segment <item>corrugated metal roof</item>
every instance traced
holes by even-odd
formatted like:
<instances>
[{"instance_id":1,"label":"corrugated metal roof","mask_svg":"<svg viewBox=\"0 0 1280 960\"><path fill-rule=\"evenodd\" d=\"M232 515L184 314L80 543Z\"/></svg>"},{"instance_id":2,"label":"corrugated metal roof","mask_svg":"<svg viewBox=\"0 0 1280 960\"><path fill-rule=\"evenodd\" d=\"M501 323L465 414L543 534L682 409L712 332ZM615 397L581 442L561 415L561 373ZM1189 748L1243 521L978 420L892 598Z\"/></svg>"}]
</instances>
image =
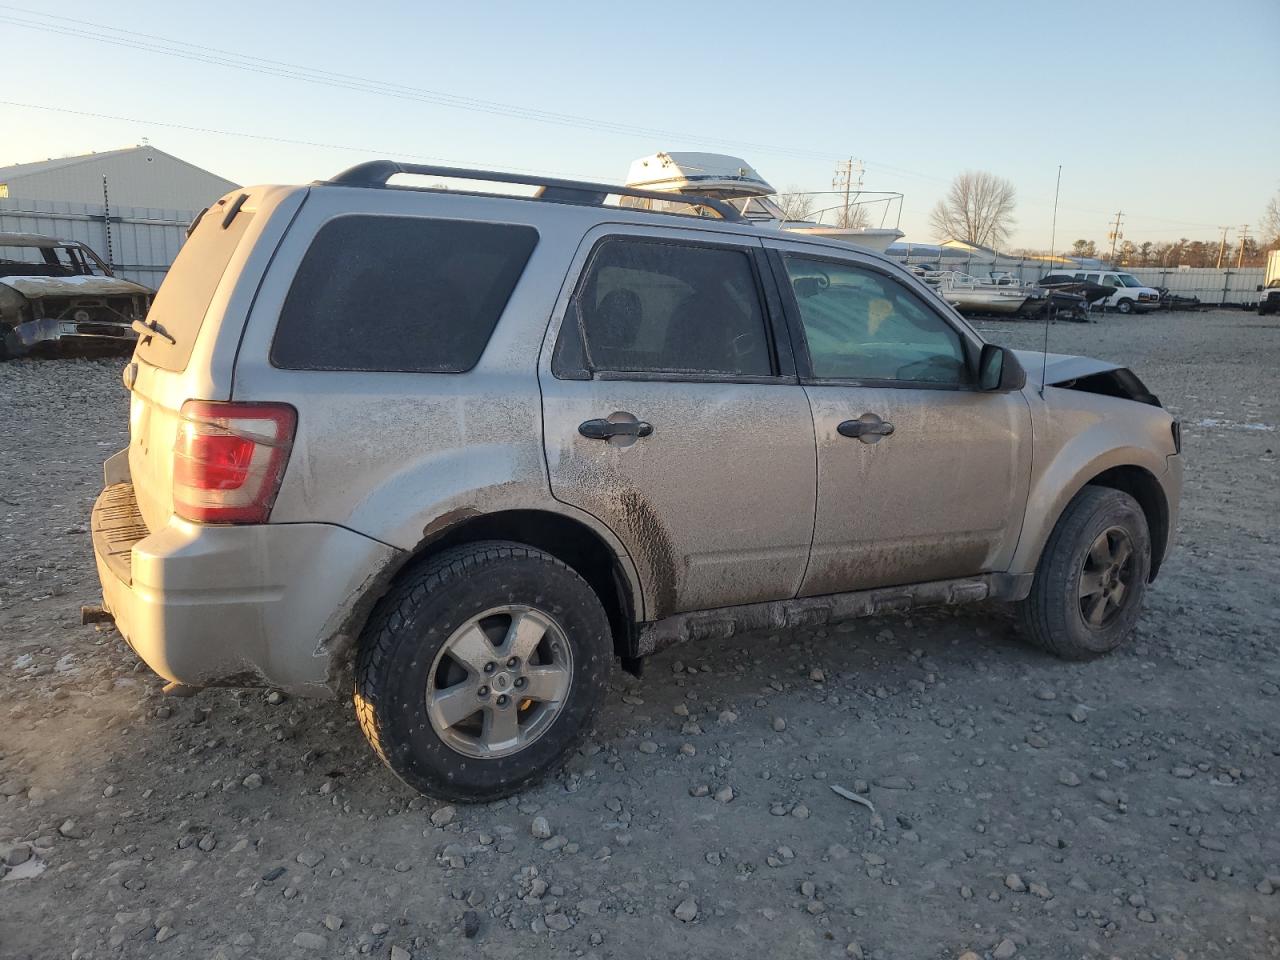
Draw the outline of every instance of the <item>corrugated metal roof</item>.
<instances>
[{"instance_id":1,"label":"corrugated metal roof","mask_svg":"<svg viewBox=\"0 0 1280 960\"><path fill-rule=\"evenodd\" d=\"M31 162L0 167L0 180L10 179L31 174L46 172L64 167L147 149L143 147L131 147L82 155Z\"/></svg>"},{"instance_id":2,"label":"corrugated metal roof","mask_svg":"<svg viewBox=\"0 0 1280 960\"><path fill-rule=\"evenodd\" d=\"M118 157L138 153L149 153L162 156L214 178L225 181L226 179L148 144L131 147L62 158L53 158L45 160L0 167L0 181L13 180L30 175L48 172L85 163L101 161L106 158Z\"/></svg>"}]
</instances>

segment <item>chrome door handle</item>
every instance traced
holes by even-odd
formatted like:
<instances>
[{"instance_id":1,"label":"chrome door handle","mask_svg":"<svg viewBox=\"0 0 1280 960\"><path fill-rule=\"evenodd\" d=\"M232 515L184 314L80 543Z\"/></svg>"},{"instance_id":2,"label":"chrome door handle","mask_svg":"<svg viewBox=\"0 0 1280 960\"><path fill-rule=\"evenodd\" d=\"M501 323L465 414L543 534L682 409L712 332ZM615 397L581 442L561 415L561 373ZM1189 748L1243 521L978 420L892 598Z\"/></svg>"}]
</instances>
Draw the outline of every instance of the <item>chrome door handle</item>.
<instances>
[{"instance_id":1,"label":"chrome door handle","mask_svg":"<svg viewBox=\"0 0 1280 960\"><path fill-rule=\"evenodd\" d=\"M582 422L579 426L578 431L582 436L592 439L607 440L613 437L647 437L653 434L653 427L651 423L635 419L618 421L597 418Z\"/></svg>"},{"instance_id":2,"label":"chrome door handle","mask_svg":"<svg viewBox=\"0 0 1280 960\"><path fill-rule=\"evenodd\" d=\"M841 436L860 439L864 442L876 442L879 438L891 436L895 429L893 423L881 419L877 414L864 414L861 418L842 421L837 427L837 431Z\"/></svg>"}]
</instances>

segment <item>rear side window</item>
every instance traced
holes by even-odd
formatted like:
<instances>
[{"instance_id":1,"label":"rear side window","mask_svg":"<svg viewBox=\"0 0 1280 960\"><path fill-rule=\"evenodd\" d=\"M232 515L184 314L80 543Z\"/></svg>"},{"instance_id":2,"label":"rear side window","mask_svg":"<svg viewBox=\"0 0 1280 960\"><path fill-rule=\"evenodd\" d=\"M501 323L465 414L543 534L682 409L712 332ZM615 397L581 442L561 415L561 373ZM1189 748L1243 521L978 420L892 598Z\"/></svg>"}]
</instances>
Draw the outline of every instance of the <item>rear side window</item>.
<instances>
[{"instance_id":1,"label":"rear side window","mask_svg":"<svg viewBox=\"0 0 1280 960\"><path fill-rule=\"evenodd\" d=\"M578 290L576 312L590 370L621 373L715 374L729 376L769 376L773 370L761 300L751 257L746 251L691 244L622 238L605 241L598 247Z\"/></svg>"},{"instance_id":2,"label":"rear side window","mask_svg":"<svg viewBox=\"0 0 1280 960\"><path fill-rule=\"evenodd\" d=\"M289 369L432 373L459 373L471 369L478 361L538 240L536 229L526 226L418 218L353 215L330 220L318 231L293 280L274 335L270 357L274 366Z\"/></svg>"},{"instance_id":3,"label":"rear side window","mask_svg":"<svg viewBox=\"0 0 1280 960\"><path fill-rule=\"evenodd\" d=\"M150 364L176 373L185 370L211 301L232 256L255 215L243 206L224 229L223 222L229 205L237 201L233 198L225 203L221 201L202 214L169 270L147 315L148 321L155 321L174 341L158 335L140 337L137 355Z\"/></svg>"}]
</instances>

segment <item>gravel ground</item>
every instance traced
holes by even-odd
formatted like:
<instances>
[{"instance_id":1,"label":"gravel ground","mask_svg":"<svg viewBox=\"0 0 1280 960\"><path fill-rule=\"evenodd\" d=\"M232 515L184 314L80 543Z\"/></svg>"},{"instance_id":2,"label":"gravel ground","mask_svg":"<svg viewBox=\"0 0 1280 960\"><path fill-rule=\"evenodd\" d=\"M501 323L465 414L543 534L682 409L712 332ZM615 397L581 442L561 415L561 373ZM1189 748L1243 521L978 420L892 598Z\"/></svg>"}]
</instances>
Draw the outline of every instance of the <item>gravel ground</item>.
<instances>
[{"instance_id":1,"label":"gravel ground","mask_svg":"<svg viewBox=\"0 0 1280 960\"><path fill-rule=\"evenodd\" d=\"M1280 691L1276 425L1280 423L1280 324L1234 310L1053 326L1050 349L1116 358L1132 365L1186 423L1187 483L1178 544L1133 641L1117 655L1089 664L1063 664L1020 644L1007 611L996 606L930 611L674 649L653 658L642 681L619 674L594 735L558 778L511 801L456 809L414 796L373 760L345 703L300 702L260 691L208 691L188 700L169 699L113 631L78 625L78 604L97 600L87 523L103 457L125 444L127 419L118 361L19 362L0 366L0 399L6 412L0 475L0 874L0 957L508 957L562 953L603 958L736 955L893 958L1280 957ZM996 342L1038 347L1040 327L982 323ZM837 785L871 801L873 811L832 791Z\"/></svg>"}]
</instances>

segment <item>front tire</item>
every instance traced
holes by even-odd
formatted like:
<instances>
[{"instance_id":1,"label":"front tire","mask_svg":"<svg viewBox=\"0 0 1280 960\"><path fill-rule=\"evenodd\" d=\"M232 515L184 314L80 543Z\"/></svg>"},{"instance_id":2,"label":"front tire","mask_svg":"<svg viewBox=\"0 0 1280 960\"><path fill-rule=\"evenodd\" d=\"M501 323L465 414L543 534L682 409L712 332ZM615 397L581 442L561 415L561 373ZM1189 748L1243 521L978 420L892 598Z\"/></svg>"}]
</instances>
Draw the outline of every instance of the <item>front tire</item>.
<instances>
[{"instance_id":1,"label":"front tire","mask_svg":"<svg viewBox=\"0 0 1280 960\"><path fill-rule=\"evenodd\" d=\"M586 733L607 686L613 655L608 619L597 595L574 570L550 555L515 542L489 541L452 548L405 576L379 602L362 635L355 675L355 706L360 725L374 751L399 778L418 791L445 799L466 802L491 800L512 794L557 768Z\"/></svg>"},{"instance_id":2,"label":"front tire","mask_svg":"<svg viewBox=\"0 0 1280 960\"><path fill-rule=\"evenodd\" d=\"M1128 315L1134 312L1134 304L1132 300L1128 299L1121 299L1116 306L1117 311L1122 314Z\"/></svg>"},{"instance_id":3,"label":"front tire","mask_svg":"<svg viewBox=\"0 0 1280 960\"><path fill-rule=\"evenodd\" d=\"M1140 614L1151 567L1151 537L1142 507L1128 494L1109 488L1087 485L1067 506L1049 538L1037 568L1031 594L1018 605L1024 632L1031 642L1063 659L1085 660L1113 651L1129 636Z\"/></svg>"}]
</instances>

